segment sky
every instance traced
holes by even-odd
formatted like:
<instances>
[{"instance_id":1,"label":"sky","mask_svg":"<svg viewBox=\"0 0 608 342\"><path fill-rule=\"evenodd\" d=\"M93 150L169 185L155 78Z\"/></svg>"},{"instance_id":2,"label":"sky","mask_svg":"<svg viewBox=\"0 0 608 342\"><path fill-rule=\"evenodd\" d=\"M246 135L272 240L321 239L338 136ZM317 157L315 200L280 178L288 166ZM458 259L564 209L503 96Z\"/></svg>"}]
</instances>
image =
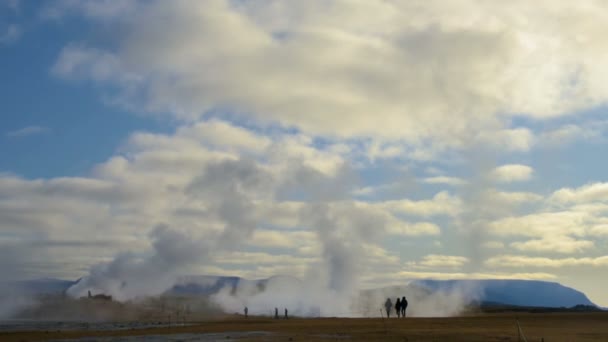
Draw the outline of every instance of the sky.
<instances>
[{"instance_id":1,"label":"sky","mask_svg":"<svg viewBox=\"0 0 608 342\"><path fill-rule=\"evenodd\" d=\"M306 277L324 270L339 276L327 278L335 288L395 285L419 278L448 279L501 278L555 281L585 292L596 304L608 306L605 284L608 267L608 163L603 157L607 141L608 5L605 1L327 1L179 1L81 0L33 1L3 0L0 4L0 266L2 280L43 278L77 279L128 260L130 267L161 263L181 274L232 275L255 279L279 275Z\"/></svg>"}]
</instances>

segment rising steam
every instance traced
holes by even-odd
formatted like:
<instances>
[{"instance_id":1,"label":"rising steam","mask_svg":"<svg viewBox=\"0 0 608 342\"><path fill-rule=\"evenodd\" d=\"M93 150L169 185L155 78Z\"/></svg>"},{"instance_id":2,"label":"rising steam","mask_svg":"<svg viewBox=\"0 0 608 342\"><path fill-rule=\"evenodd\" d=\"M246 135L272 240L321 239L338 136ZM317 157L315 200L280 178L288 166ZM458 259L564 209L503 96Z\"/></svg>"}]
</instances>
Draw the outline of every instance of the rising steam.
<instances>
[{"instance_id":1,"label":"rising steam","mask_svg":"<svg viewBox=\"0 0 608 342\"><path fill-rule=\"evenodd\" d=\"M241 281L236 288L228 286L212 296L212 300L226 312L241 312L246 305L252 314L271 315L275 308L288 308L292 315L303 316L377 316L379 307L387 296L412 296L421 306L413 305L411 310L413 315L450 315L459 311L467 299L458 291L441 294L441 304L433 301L420 289L411 286L396 292L368 292L360 290L360 277L365 260L362 245L378 243L386 231L387 219L380 214L358 209L355 202L347 200L334 201L341 191L331 193L331 200L327 200L326 185L329 178L301 165L288 175L278 179L274 173L249 160L230 160L210 164L184 191L192 201L204 203L205 211L201 219L214 223L221 223L222 229L208 229L195 236L184 230L164 225L156 226L149 235L151 242L151 249L145 254L121 253L110 262L93 266L88 274L67 291L73 297L85 296L88 291L107 294L120 301L160 295L171 289L186 270L211 264L215 255L237 249L249 238L260 223L256 213L256 206L261 194L269 199L291 187L291 193L305 193L310 200L297 213L298 226L307 227L316 233L319 242L321 262L309 265L309 269L301 279L289 277L274 277L264 282ZM349 189L344 185L334 185L334 189ZM351 181L349 176L340 179Z\"/></svg>"},{"instance_id":2,"label":"rising steam","mask_svg":"<svg viewBox=\"0 0 608 342\"><path fill-rule=\"evenodd\" d=\"M68 294L74 297L78 297L86 295L88 291L107 294L120 301L141 297L159 295L174 285L176 278L184 268L207 258L208 248L204 247L206 242L202 240L195 240L187 234L171 229L167 226L161 224L149 234L152 241L152 252L143 258L130 253L118 254L111 263L94 265L91 269L90 273L76 284L68 289Z\"/></svg>"}]
</instances>

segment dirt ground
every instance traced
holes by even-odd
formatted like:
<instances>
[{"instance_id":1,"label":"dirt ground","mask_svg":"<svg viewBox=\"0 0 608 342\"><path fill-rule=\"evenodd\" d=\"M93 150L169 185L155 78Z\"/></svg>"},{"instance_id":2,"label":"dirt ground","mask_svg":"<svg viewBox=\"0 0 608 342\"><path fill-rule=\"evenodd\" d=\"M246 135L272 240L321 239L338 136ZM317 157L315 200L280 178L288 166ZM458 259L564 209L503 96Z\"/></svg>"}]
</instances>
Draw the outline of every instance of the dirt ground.
<instances>
[{"instance_id":1,"label":"dirt ground","mask_svg":"<svg viewBox=\"0 0 608 342\"><path fill-rule=\"evenodd\" d=\"M608 341L608 312L599 313L551 313L533 314L529 313L517 314L509 313L447 318L414 318L385 320L380 318L330 318L277 320L265 318L248 318L237 317L218 320L194 323L193 325L116 331L56 331L4 332L0 334L0 341L28 341L82 339L89 341L97 339L110 340L121 338L124 342L129 335L134 340L152 340L152 336L161 336L161 339L178 340L177 336L189 336L188 341L197 340L195 336L200 336L200 341L217 340L277 341L338 341L342 340L361 341L519 341L517 323L518 321L527 341Z\"/></svg>"}]
</instances>

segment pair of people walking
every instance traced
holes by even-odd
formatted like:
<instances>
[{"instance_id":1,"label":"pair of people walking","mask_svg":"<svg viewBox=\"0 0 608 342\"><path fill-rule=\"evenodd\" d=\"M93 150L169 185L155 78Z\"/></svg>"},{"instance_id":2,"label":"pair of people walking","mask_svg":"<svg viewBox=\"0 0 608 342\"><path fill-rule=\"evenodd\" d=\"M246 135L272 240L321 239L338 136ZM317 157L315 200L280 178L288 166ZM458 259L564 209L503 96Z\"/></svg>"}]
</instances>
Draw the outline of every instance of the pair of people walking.
<instances>
[{"instance_id":1,"label":"pair of people walking","mask_svg":"<svg viewBox=\"0 0 608 342\"><path fill-rule=\"evenodd\" d=\"M399 298L398 297L394 306L397 316L398 317L406 317L406 312L408 304L408 302L405 296L404 295L401 299ZM393 307L393 304L390 298L387 298L387 299L385 303L385 307L388 319L389 318L390 318L391 311Z\"/></svg>"},{"instance_id":2,"label":"pair of people walking","mask_svg":"<svg viewBox=\"0 0 608 342\"><path fill-rule=\"evenodd\" d=\"M278 319L279 319L279 313L278 308L275 308L275 317L273 318ZM288 310L286 307L284 310L284 319L288 319Z\"/></svg>"}]
</instances>

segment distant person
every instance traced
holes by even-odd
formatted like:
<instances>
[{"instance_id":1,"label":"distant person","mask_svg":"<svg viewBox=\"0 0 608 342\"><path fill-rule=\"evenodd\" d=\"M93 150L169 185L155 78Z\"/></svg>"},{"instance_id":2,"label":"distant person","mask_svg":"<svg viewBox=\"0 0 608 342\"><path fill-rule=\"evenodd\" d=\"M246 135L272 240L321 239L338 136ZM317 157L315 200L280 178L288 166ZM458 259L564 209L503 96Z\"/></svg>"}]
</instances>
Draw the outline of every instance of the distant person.
<instances>
[{"instance_id":1,"label":"distant person","mask_svg":"<svg viewBox=\"0 0 608 342\"><path fill-rule=\"evenodd\" d=\"M279 318L278 313L278 308L275 307L275 317L273 318L278 319Z\"/></svg>"},{"instance_id":2,"label":"distant person","mask_svg":"<svg viewBox=\"0 0 608 342\"><path fill-rule=\"evenodd\" d=\"M400 298L397 298L395 306L395 310L398 318L400 317L402 309L402 306Z\"/></svg>"},{"instance_id":3,"label":"distant person","mask_svg":"<svg viewBox=\"0 0 608 342\"><path fill-rule=\"evenodd\" d=\"M245 307L244 310L244 314L246 319L248 316L248 307Z\"/></svg>"},{"instance_id":4,"label":"distant person","mask_svg":"<svg viewBox=\"0 0 608 342\"><path fill-rule=\"evenodd\" d=\"M286 307L284 310L284 319L288 319L288 310Z\"/></svg>"},{"instance_id":5,"label":"distant person","mask_svg":"<svg viewBox=\"0 0 608 342\"><path fill-rule=\"evenodd\" d=\"M401 316L405 318L406 316L406 310L408 306L408 302L405 296L403 296L401 302Z\"/></svg>"},{"instance_id":6,"label":"distant person","mask_svg":"<svg viewBox=\"0 0 608 342\"><path fill-rule=\"evenodd\" d=\"M385 303L385 307L387 315L387 318L390 318L390 313L393 306L392 302L390 298L387 298L386 302Z\"/></svg>"}]
</instances>

